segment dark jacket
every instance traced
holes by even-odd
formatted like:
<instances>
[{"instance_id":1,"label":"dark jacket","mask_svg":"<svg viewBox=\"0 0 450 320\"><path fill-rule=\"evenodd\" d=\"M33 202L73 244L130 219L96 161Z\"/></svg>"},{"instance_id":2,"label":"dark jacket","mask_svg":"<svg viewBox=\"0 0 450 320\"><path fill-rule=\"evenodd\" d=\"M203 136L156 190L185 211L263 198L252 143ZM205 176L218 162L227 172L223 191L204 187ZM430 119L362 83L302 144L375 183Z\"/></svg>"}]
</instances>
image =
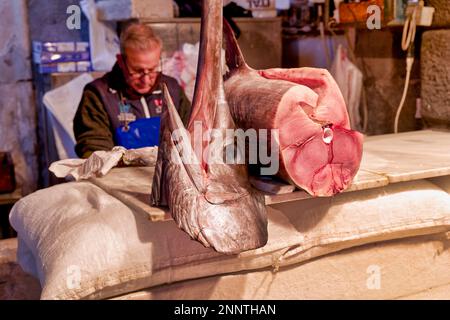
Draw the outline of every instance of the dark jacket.
<instances>
[{"instance_id":1,"label":"dark jacket","mask_svg":"<svg viewBox=\"0 0 450 320\"><path fill-rule=\"evenodd\" d=\"M107 73L102 77L93 81L85 86L82 97L75 116L73 125L76 142L75 150L78 156L82 158L89 157L93 151L102 150L111 150L116 144L114 133L118 127L122 125L119 121L117 117L120 113L119 108L120 97L119 93L121 93L131 107L131 112L135 115L137 119L145 117L144 109L140 101L141 96L134 94L129 90L118 64L116 63L111 72ZM156 81L155 87L162 89L161 83L166 84L176 107L183 121L186 125L190 115L191 105L184 92L175 79L165 75L161 74ZM160 115L156 110L155 100L161 100L162 95L151 93L144 96L148 106L151 116L158 116Z\"/></svg>"}]
</instances>

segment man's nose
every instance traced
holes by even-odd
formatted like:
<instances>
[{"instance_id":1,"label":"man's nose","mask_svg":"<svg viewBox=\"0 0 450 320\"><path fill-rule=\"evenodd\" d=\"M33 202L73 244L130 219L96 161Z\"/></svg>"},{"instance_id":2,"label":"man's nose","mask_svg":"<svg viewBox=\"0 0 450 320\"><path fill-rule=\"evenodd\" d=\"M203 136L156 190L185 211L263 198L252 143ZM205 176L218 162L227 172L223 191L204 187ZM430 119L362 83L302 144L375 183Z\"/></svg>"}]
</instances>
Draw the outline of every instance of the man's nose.
<instances>
[{"instance_id":1,"label":"man's nose","mask_svg":"<svg viewBox=\"0 0 450 320\"><path fill-rule=\"evenodd\" d=\"M153 84L155 77L154 78L153 74L149 73L147 74L143 74L140 79L141 79L141 82L145 84Z\"/></svg>"}]
</instances>

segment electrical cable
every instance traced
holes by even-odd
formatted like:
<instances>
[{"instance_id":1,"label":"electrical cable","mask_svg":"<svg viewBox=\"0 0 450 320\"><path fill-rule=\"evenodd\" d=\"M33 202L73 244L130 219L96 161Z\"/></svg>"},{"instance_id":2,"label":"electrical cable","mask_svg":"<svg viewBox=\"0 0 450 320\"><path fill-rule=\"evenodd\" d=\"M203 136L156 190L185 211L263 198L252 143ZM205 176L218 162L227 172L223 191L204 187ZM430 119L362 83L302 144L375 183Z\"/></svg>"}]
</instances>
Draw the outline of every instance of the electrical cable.
<instances>
[{"instance_id":1,"label":"electrical cable","mask_svg":"<svg viewBox=\"0 0 450 320\"><path fill-rule=\"evenodd\" d=\"M414 57L412 56L413 57L408 56L406 62L406 76L404 88L402 97L396 113L394 125L394 133L398 133L398 125L400 114L402 110L404 103L405 102L408 90L412 66L414 61Z\"/></svg>"},{"instance_id":2,"label":"electrical cable","mask_svg":"<svg viewBox=\"0 0 450 320\"><path fill-rule=\"evenodd\" d=\"M406 75L404 88L401 100L396 113L394 124L394 133L398 133L398 124L400 115L407 95L411 73L412 68L414 61L414 42L416 31L416 20L417 14L419 7L423 6L423 0L414 8L412 14L409 15L405 20L402 36L401 46L404 51L408 50L406 61Z\"/></svg>"},{"instance_id":3,"label":"electrical cable","mask_svg":"<svg viewBox=\"0 0 450 320\"><path fill-rule=\"evenodd\" d=\"M402 48L405 52L409 47L414 41L416 30L416 18L418 7L419 6L416 6L413 11L411 15L406 18L403 29L402 40Z\"/></svg>"}]
</instances>

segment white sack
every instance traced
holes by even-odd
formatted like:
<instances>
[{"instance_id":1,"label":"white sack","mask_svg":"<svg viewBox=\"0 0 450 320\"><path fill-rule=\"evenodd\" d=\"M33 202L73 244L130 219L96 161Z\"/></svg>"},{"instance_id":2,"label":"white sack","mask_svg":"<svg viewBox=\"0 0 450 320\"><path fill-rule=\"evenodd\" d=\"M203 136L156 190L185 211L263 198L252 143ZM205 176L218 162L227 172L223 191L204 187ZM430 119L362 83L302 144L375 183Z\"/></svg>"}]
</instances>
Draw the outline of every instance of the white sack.
<instances>
[{"instance_id":1,"label":"white sack","mask_svg":"<svg viewBox=\"0 0 450 320\"><path fill-rule=\"evenodd\" d=\"M352 129L362 131L361 116L360 117L359 107L362 87L363 85L363 74L348 58L346 50L339 44L330 72L336 81L341 91L346 103Z\"/></svg>"},{"instance_id":2,"label":"white sack","mask_svg":"<svg viewBox=\"0 0 450 320\"><path fill-rule=\"evenodd\" d=\"M90 51L92 64L94 70L103 71L107 71L111 70L116 61L116 56L120 51L119 39L115 30L115 23L111 22L102 22L98 20L97 8L94 0L81 0L80 5L89 22Z\"/></svg>"},{"instance_id":3,"label":"white sack","mask_svg":"<svg viewBox=\"0 0 450 320\"><path fill-rule=\"evenodd\" d=\"M84 73L64 85L45 93L42 101L49 112L49 118L52 128L59 159L77 158L74 148L76 144L73 129L73 120L80 101L82 96L83 90L86 84L94 80L94 79L89 73Z\"/></svg>"},{"instance_id":4,"label":"white sack","mask_svg":"<svg viewBox=\"0 0 450 320\"><path fill-rule=\"evenodd\" d=\"M96 151L87 159L68 159L57 161L51 164L49 170L54 173L56 177L61 178L71 177L76 180L88 179L94 177L100 177L104 176L114 167L118 165L121 160L126 165L155 166L157 158L158 147L150 147L128 150L122 147L115 147L110 151Z\"/></svg>"}]
</instances>

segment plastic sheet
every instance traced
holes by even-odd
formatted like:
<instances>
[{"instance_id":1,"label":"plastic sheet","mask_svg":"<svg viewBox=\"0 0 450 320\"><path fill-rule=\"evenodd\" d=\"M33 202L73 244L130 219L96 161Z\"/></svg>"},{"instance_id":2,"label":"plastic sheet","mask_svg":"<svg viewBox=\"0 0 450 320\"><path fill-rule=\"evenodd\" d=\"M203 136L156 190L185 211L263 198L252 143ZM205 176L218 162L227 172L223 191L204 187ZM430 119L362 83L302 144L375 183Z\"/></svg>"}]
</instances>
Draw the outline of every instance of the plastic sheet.
<instances>
[{"instance_id":1,"label":"plastic sheet","mask_svg":"<svg viewBox=\"0 0 450 320\"><path fill-rule=\"evenodd\" d=\"M346 103L352 129L362 131L361 115L359 110L361 94L363 83L363 75L356 65L353 64L349 59L345 48L341 45L339 45L330 71L337 83L341 91Z\"/></svg>"},{"instance_id":2,"label":"plastic sheet","mask_svg":"<svg viewBox=\"0 0 450 320\"><path fill-rule=\"evenodd\" d=\"M82 9L89 21L89 33L91 53L91 59L94 71L107 71L111 70L116 60L116 54L118 54L120 50L119 41L115 28L115 23L110 23L100 22L97 17L97 8L94 0L81 0L80 3Z\"/></svg>"}]
</instances>

